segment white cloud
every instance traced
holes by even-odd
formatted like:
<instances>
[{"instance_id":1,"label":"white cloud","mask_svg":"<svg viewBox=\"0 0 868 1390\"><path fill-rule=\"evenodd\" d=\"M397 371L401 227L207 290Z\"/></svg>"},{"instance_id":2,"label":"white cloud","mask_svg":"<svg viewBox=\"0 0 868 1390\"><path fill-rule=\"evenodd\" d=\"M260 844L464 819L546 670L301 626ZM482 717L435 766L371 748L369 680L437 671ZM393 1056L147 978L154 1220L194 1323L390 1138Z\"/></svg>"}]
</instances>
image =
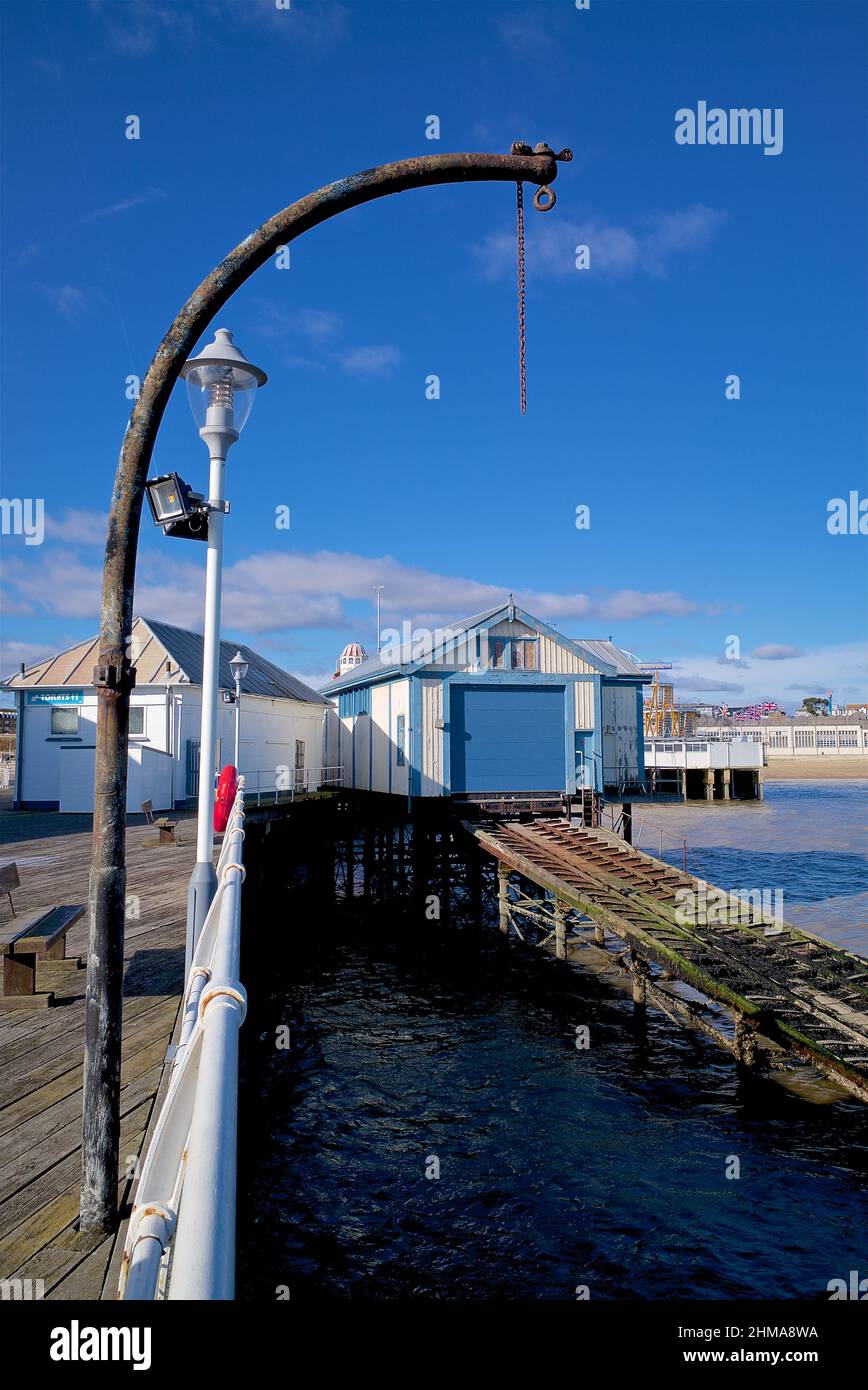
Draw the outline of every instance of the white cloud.
<instances>
[{"instance_id":1,"label":"white cloud","mask_svg":"<svg viewBox=\"0 0 868 1390\"><path fill-rule=\"evenodd\" d=\"M462 577L444 575L385 556L368 556L350 552L292 552L255 553L225 568L223 587L223 624L253 633L338 626L349 621L344 604L354 601L372 602L374 584L384 584L383 611L389 621L433 627L506 602L507 588ZM619 621L660 616L679 616L712 611L675 591L647 592L632 590L563 593L516 588L515 601L543 619L563 621ZM17 558L9 563L7 577L14 599L26 601L58 616L93 617L97 614L102 569L80 562L71 551L58 549L44 551L37 565ZM202 564L169 556L165 551L148 551L140 556L135 603L136 611L195 628L201 623L204 587ZM81 534L85 534L97 514L85 514Z\"/></svg>"},{"instance_id":2,"label":"white cloud","mask_svg":"<svg viewBox=\"0 0 868 1390\"><path fill-rule=\"evenodd\" d=\"M667 274L674 260L687 253L697 252L710 242L725 220L727 215L698 203L681 210L650 215L632 229L593 215L581 221L560 218L556 212L551 220L544 216L526 222L527 255L526 260L528 274L551 277L582 276L596 273L611 278L623 278L638 272L659 276ZM492 280L515 271L516 245L514 232L490 233L473 251L485 277ZM586 244L590 250L590 269L586 273L575 270L576 248Z\"/></svg>"},{"instance_id":3,"label":"white cloud","mask_svg":"<svg viewBox=\"0 0 868 1390\"><path fill-rule=\"evenodd\" d=\"M98 615L101 578L101 569L81 563L72 552L42 546L38 563L28 562L16 557L6 562L6 581L17 597L58 616L93 619Z\"/></svg>"},{"instance_id":4,"label":"white cloud","mask_svg":"<svg viewBox=\"0 0 868 1390\"><path fill-rule=\"evenodd\" d=\"M294 3L289 9L278 9L273 0L203 0L194 6L183 5L177 0L167 3L156 0L90 0L90 9L103 18L106 43L113 52L129 58L146 57L163 44L212 46L216 35L231 37L233 29L238 26L260 29L267 37L315 47L327 47L345 36L347 11L344 6L328 2L307 9Z\"/></svg>"},{"instance_id":5,"label":"white cloud","mask_svg":"<svg viewBox=\"0 0 868 1390\"><path fill-rule=\"evenodd\" d=\"M159 200L164 199L168 196L164 190L152 187L142 192L110 205L96 209L78 220L76 225L80 226L87 225L150 203Z\"/></svg>"},{"instance_id":6,"label":"white cloud","mask_svg":"<svg viewBox=\"0 0 868 1390\"><path fill-rule=\"evenodd\" d=\"M303 307L290 311L284 310L265 300L259 309L255 327L264 336L269 338L304 337L316 343L326 342L334 338L342 329L342 320L339 314L331 310L308 307Z\"/></svg>"},{"instance_id":7,"label":"white cloud","mask_svg":"<svg viewBox=\"0 0 868 1390\"><path fill-rule=\"evenodd\" d=\"M0 679L4 679L17 674L22 661L27 667L56 653L57 648L51 645L14 641L1 641L0 646Z\"/></svg>"},{"instance_id":8,"label":"white cloud","mask_svg":"<svg viewBox=\"0 0 868 1390\"><path fill-rule=\"evenodd\" d=\"M400 349L391 345L371 345L353 349L341 355L340 360L343 369L351 375L370 376L385 376L391 374L399 364L401 357Z\"/></svg>"},{"instance_id":9,"label":"white cloud","mask_svg":"<svg viewBox=\"0 0 868 1390\"><path fill-rule=\"evenodd\" d=\"M777 661L787 660L804 655L803 650L794 645L769 643L758 646L751 653L751 657L758 660Z\"/></svg>"},{"instance_id":10,"label":"white cloud","mask_svg":"<svg viewBox=\"0 0 868 1390\"><path fill-rule=\"evenodd\" d=\"M762 669L748 667L749 674L738 676L744 698L738 703L751 703L764 699L775 700L789 708L793 706L793 691L815 693L831 689L836 702L845 703L865 698L868 688L868 650L862 641L821 647L770 660ZM701 657L689 656L673 659L673 678L677 691L683 689L686 694L701 690L725 692L727 688L726 673L720 669L730 664L735 668L739 663L720 662L718 654Z\"/></svg>"},{"instance_id":11,"label":"white cloud","mask_svg":"<svg viewBox=\"0 0 868 1390\"><path fill-rule=\"evenodd\" d=\"M69 322L74 324L78 322L88 306L88 298L85 292L77 287L68 285L62 286L49 286L39 282L37 287L41 293L57 312Z\"/></svg>"},{"instance_id":12,"label":"white cloud","mask_svg":"<svg viewBox=\"0 0 868 1390\"><path fill-rule=\"evenodd\" d=\"M90 545L104 545L106 539L107 523L107 514L99 511L71 508L67 508L61 517L57 518L46 512L45 531L49 537L68 543Z\"/></svg>"}]
</instances>

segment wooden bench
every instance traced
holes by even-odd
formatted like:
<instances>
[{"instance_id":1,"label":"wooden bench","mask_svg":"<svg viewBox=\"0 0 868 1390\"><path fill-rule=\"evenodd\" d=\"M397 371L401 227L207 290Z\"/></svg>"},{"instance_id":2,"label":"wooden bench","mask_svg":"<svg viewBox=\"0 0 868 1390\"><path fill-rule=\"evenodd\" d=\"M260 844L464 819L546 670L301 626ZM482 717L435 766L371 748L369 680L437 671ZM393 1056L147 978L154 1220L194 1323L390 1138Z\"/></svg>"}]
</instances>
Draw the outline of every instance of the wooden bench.
<instances>
[{"instance_id":1,"label":"wooden bench","mask_svg":"<svg viewBox=\"0 0 868 1390\"><path fill-rule=\"evenodd\" d=\"M73 970L80 969L80 959L66 957L66 936L70 927L80 920L85 910L84 904L70 904L39 910L0 932L0 959L3 965L0 980L0 1010L49 1006L53 1001L53 992L37 992L37 970L41 961Z\"/></svg>"},{"instance_id":2,"label":"wooden bench","mask_svg":"<svg viewBox=\"0 0 868 1390\"><path fill-rule=\"evenodd\" d=\"M155 818L153 814L153 805L149 799L141 803L141 810L144 815L147 824L155 826L159 833L158 843L177 843L175 833L178 822L170 820L166 817Z\"/></svg>"},{"instance_id":3,"label":"wooden bench","mask_svg":"<svg viewBox=\"0 0 868 1390\"><path fill-rule=\"evenodd\" d=\"M20 881L16 862L11 862L0 867L0 893L7 893L13 917L16 916L12 895L14 890L20 887Z\"/></svg>"}]
</instances>

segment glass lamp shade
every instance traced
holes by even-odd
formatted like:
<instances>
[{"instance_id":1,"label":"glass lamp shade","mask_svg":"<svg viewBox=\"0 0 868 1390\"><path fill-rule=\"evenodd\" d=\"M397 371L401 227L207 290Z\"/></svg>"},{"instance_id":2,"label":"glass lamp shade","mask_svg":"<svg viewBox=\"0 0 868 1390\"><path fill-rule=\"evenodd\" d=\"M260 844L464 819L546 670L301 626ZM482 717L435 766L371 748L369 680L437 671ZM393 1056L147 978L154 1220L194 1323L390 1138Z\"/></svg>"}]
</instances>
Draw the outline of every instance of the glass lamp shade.
<instances>
[{"instance_id":1,"label":"glass lamp shade","mask_svg":"<svg viewBox=\"0 0 868 1390\"><path fill-rule=\"evenodd\" d=\"M247 361L233 342L231 332L226 329L217 329L213 343L209 344L195 357L188 360L181 370L187 385L188 397L193 415L200 430L216 424L240 434L250 413L257 388L267 382L267 376L262 370Z\"/></svg>"},{"instance_id":2,"label":"glass lamp shade","mask_svg":"<svg viewBox=\"0 0 868 1390\"><path fill-rule=\"evenodd\" d=\"M250 665L244 660L239 652L231 660L229 664L234 679L238 681L243 680L247 673Z\"/></svg>"}]
</instances>

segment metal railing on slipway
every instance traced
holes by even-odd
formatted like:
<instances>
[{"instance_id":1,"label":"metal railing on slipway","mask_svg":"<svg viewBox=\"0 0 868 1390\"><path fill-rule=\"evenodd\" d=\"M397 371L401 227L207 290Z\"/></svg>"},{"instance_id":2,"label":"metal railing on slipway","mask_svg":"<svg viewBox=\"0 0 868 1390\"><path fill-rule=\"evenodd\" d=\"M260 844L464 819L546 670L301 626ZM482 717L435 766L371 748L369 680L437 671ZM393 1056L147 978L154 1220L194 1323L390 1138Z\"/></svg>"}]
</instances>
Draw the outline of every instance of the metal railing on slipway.
<instances>
[{"instance_id":1,"label":"metal railing on slipway","mask_svg":"<svg viewBox=\"0 0 868 1390\"><path fill-rule=\"evenodd\" d=\"M127 1300L225 1300L234 1297L236 1170L239 1031L246 1013L246 995L239 978L241 888L245 873L243 862L245 780L241 778L218 860L216 892L195 948L184 997L181 1028L167 1091L142 1165L125 1242L118 1297Z\"/></svg>"},{"instance_id":2,"label":"metal railing on slipway","mask_svg":"<svg viewBox=\"0 0 868 1390\"><path fill-rule=\"evenodd\" d=\"M686 838L679 836L665 828L659 823L642 816L638 825L634 828L632 844L638 851L643 830L647 825L653 834L659 836L659 857L662 861L664 854L664 836L676 842L681 847L684 872L687 872L687 843ZM623 810L616 816L613 806L604 809L609 813L610 823L606 828L610 829L616 834L623 831Z\"/></svg>"}]
</instances>

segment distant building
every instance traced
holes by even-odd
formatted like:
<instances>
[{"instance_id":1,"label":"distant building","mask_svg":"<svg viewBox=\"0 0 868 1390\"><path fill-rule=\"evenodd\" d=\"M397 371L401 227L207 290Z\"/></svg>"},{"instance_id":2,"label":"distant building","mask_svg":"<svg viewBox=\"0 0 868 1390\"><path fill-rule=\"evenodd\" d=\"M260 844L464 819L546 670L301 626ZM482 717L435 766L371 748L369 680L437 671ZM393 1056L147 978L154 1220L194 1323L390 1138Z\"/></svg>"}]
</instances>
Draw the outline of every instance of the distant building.
<instances>
[{"instance_id":1,"label":"distant building","mask_svg":"<svg viewBox=\"0 0 868 1390\"><path fill-rule=\"evenodd\" d=\"M325 762L343 765L345 786L407 796L433 797L487 793L574 793L579 789L621 791L644 784L642 721L643 669L610 641L568 638L510 602L444 629L387 647L338 676L323 692L338 699L338 711L328 717Z\"/></svg>"},{"instance_id":2,"label":"distant building","mask_svg":"<svg viewBox=\"0 0 868 1390\"><path fill-rule=\"evenodd\" d=\"M340 656L334 679L337 679L345 675L367 659L368 654L362 645L357 642L350 642L344 648Z\"/></svg>"},{"instance_id":3,"label":"distant building","mask_svg":"<svg viewBox=\"0 0 868 1390\"><path fill-rule=\"evenodd\" d=\"M130 709L127 812L137 812L145 799L162 811L193 800L198 795L203 636L156 620L138 617L132 627L131 656L137 673ZM90 682L98 654L98 639L94 638L34 665L1 684L16 693L18 719L14 808L92 812L98 695ZM287 768L287 786L322 768L323 718L327 703L318 693L243 644L239 649L249 668L242 682L240 762L252 793L260 782L273 788L276 768ZM229 665L237 644L226 640L220 644L219 686L224 698L218 702L216 767L232 761L234 746L234 680Z\"/></svg>"},{"instance_id":4,"label":"distant building","mask_svg":"<svg viewBox=\"0 0 868 1390\"><path fill-rule=\"evenodd\" d=\"M0 735L14 735L17 723L17 710L13 708L0 708Z\"/></svg>"},{"instance_id":5,"label":"distant building","mask_svg":"<svg viewBox=\"0 0 868 1390\"><path fill-rule=\"evenodd\" d=\"M746 739L761 743L769 762L784 758L823 757L865 757L868 776L868 717L812 716L802 712L794 716L779 716L749 724L724 721L703 722L697 731L702 738L723 740Z\"/></svg>"}]
</instances>

